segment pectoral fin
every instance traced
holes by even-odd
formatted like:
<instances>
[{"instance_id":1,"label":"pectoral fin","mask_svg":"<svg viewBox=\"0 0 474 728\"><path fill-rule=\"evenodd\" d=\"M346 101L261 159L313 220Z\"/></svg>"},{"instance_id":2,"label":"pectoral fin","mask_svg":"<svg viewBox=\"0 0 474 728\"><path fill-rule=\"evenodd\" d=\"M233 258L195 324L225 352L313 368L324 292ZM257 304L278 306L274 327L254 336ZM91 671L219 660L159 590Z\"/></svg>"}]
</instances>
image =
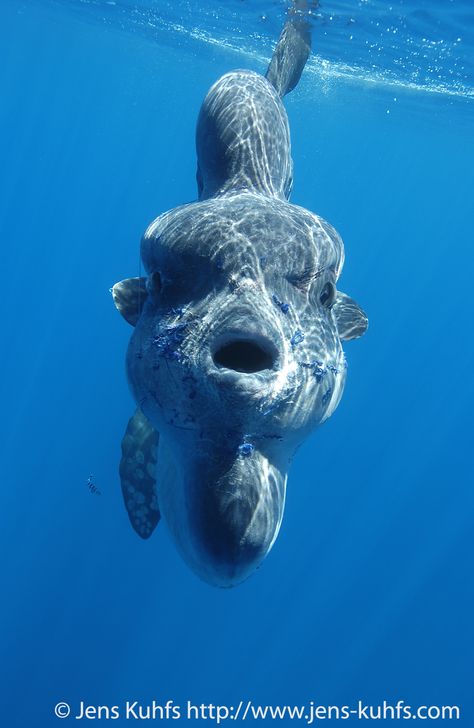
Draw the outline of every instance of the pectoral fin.
<instances>
[{"instance_id":1,"label":"pectoral fin","mask_svg":"<svg viewBox=\"0 0 474 728\"><path fill-rule=\"evenodd\" d=\"M151 534L159 521L160 515L156 493L156 469L159 435L142 412L138 408L134 415L129 421L121 446L122 450L122 456L119 469L123 496L126 508L132 525L136 532L143 538L148 538Z\"/></svg>"},{"instance_id":2,"label":"pectoral fin","mask_svg":"<svg viewBox=\"0 0 474 728\"><path fill-rule=\"evenodd\" d=\"M122 280L114 285L111 290L115 306L128 323L135 326L141 314L144 303L147 297L146 278L142 277L136 277Z\"/></svg>"},{"instance_id":3,"label":"pectoral fin","mask_svg":"<svg viewBox=\"0 0 474 728\"><path fill-rule=\"evenodd\" d=\"M368 327L368 318L357 302L344 293L338 291L335 303L331 309L335 317L340 340L348 340L360 337L365 333Z\"/></svg>"}]
</instances>

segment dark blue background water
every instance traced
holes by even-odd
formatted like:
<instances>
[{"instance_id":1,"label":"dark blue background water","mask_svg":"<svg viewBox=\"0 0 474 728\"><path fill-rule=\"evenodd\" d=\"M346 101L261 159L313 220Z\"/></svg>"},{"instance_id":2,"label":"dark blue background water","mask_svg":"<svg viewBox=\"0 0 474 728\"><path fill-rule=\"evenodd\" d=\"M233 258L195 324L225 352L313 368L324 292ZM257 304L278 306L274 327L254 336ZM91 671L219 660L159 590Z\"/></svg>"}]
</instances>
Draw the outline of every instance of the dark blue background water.
<instances>
[{"instance_id":1,"label":"dark blue background water","mask_svg":"<svg viewBox=\"0 0 474 728\"><path fill-rule=\"evenodd\" d=\"M453 96L346 81L327 83L309 72L288 102L296 170L293 200L321 214L343 234L347 256L340 287L358 299L371 317L368 336L346 346L350 372L339 411L302 447L291 472L286 513L280 537L262 568L238 589L221 591L200 583L178 558L163 523L149 542L142 542L131 529L121 500L117 470L122 433L134 406L126 386L123 361L130 330L113 308L109 288L115 281L138 273L138 243L146 224L162 211L195 197L194 123L206 88L224 71L243 65L264 71L262 63L210 45L163 44L70 14L64 8L2 0L0 11L0 243L2 256L1 457L1 546L2 554L0 723L8 728L45 728L59 723L51 711L58 701L120 704L127 699L235 704L250 697L261 703L354 703L358 700L462 705L465 728L474 726L473 669L473 337L472 284L474 271L472 102ZM86 486L91 473L103 495L93 495Z\"/></svg>"}]
</instances>

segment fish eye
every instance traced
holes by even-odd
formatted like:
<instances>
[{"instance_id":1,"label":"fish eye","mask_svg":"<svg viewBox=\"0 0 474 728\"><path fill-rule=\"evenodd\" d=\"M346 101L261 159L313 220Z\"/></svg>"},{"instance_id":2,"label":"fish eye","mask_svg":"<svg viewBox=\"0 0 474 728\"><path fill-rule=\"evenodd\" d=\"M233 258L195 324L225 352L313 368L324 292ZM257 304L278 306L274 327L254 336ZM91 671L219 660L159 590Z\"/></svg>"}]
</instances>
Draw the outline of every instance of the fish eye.
<instances>
[{"instance_id":1,"label":"fish eye","mask_svg":"<svg viewBox=\"0 0 474 728\"><path fill-rule=\"evenodd\" d=\"M329 310L334 303L336 298L336 287L332 282L328 281L325 284L321 292L320 297L320 303Z\"/></svg>"},{"instance_id":2,"label":"fish eye","mask_svg":"<svg viewBox=\"0 0 474 728\"><path fill-rule=\"evenodd\" d=\"M155 295L159 294L162 288L162 280L161 275L159 271L154 271L149 277L146 285L147 291L150 295Z\"/></svg>"}]
</instances>

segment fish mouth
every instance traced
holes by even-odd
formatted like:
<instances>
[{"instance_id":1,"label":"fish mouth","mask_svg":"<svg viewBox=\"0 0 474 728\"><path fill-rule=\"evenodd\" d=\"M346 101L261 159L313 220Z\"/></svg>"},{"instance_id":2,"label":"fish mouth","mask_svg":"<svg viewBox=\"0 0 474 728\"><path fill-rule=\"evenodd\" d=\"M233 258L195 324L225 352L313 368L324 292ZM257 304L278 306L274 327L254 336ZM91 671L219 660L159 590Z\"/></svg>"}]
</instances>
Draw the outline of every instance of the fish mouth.
<instances>
[{"instance_id":1,"label":"fish mouth","mask_svg":"<svg viewBox=\"0 0 474 728\"><path fill-rule=\"evenodd\" d=\"M236 333L228 333L220 336L215 342L212 353L212 359L216 367L246 374L252 374L275 369L278 358L278 351L272 341L260 334Z\"/></svg>"}]
</instances>

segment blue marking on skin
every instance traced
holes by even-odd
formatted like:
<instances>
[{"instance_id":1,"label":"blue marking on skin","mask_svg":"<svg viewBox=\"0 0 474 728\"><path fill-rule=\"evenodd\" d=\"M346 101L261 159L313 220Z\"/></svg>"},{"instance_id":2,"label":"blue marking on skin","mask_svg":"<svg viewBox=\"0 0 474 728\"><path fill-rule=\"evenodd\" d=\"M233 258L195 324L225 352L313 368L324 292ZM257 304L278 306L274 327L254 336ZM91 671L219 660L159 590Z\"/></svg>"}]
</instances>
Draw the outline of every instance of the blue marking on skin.
<instances>
[{"instance_id":1,"label":"blue marking on skin","mask_svg":"<svg viewBox=\"0 0 474 728\"><path fill-rule=\"evenodd\" d=\"M294 347L303 341L305 337L304 333L299 329L297 329L291 338L290 341L291 346Z\"/></svg>"},{"instance_id":2,"label":"blue marking on skin","mask_svg":"<svg viewBox=\"0 0 474 728\"><path fill-rule=\"evenodd\" d=\"M250 443L246 442L242 443L244 444L239 445L238 450L239 454L244 457L249 457L252 453L254 449L254 445Z\"/></svg>"},{"instance_id":3,"label":"blue marking on skin","mask_svg":"<svg viewBox=\"0 0 474 728\"><path fill-rule=\"evenodd\" d=\"M330 387L325 393L322 398L322 404L325 405L326 405L330 398L332 394L332 390Z\"/></svg>"},{"instance_id":4,"label":"blue marking on skin","mask_svg":"<svg viewBox=\"0 0 474 728\"><path fill-rule=\"evenodd\" d=\"M325 376L326 376L328 372L328 368L324 366L322 362L315 361L317 362L314 362L313 374L319 383Z\"/></svg>"},{"instance_id":5,"label":"blue marking on skin","mask_svg":"<svg viewBox=\"0 0 474 728\"><path fill-rule=\"evenodd\" d=\"M265 268L267 261L267 256L261 256L259 260L261 269L263 270Z\"/></svg>"},{"instance_id":6,"label":"blue marking on skin","mask_svg":"<svg viewBox=\"0 0 474 728\"><path fill-rule=\"evenodd\" d=\"M181 356L178 348L181 344L184 338L187 325L185 322L174 326L167 327L162 331L153 339L153 343L156 347L159 354L165 358L179 361Z\"/></svg>"},{"instance_id":7,"label":"blue marking on skin","mask_svg":"<svg viewBox=\"0 0 474 728\"><path fill-rule=\"evenodd\" d=\"M279 307L282 312L282 313L287 314L289 310L290 307L288 303L285 303L279 300L277 296L273 293L272 298L273 302Z\"/></svg>"},{"instance_id":8,"label":"blue marking on skin","mask_svg":"<svg viewBox=\"0 0 474 728\"><path fill-rule=\"evenodd\" d=\"M322 361L314 360L310 362L299 362L300 366L306 368L311 369L313 374L318 382L322 381L323 378L330 372L336 375L341 373L341 369L336 366L329 364L325 366Z\"/></svg>"}]
</instances>

